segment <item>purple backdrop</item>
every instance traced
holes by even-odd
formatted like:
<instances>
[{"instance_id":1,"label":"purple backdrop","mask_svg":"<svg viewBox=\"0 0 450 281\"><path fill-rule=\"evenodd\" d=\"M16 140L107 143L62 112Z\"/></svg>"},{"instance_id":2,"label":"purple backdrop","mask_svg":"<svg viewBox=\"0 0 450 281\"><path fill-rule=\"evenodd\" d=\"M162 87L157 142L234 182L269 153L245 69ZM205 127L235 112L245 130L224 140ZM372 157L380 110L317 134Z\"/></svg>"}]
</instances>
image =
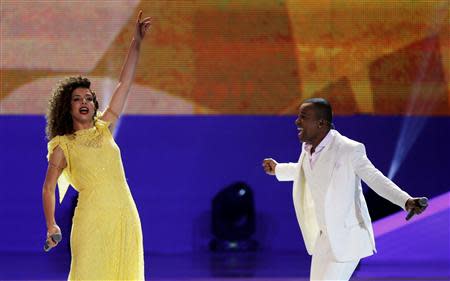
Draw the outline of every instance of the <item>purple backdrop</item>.
<instances>
[{"instance_id":1,"label":"purple backdrop","mask_svg":"<svg viewBox=\"0 0 450 281\"><path fill-rule=\"evenodd\" d=\"M298 229L292 204L291 183L279 183L272 177L265 175L261 168L261 160L265 157L272 157L282 162L297 160L300 148L294 123L295 117L253 116L167 116L124 116L116 138L121 150L127 178L140 213L144 235L145 251L155 253L199 252L205 250L211 236L209 228L210 200L221 188L235 181L245 181L254 189L257 214L257 231L255 236L264 251L296 251L304 253L304 247ZM0 232L0 252L24 251L29 252L41 252L45 233L45 225L41 202L41 191L46 169L46 142L44 134L45 121L42 116L0 116L0 133L2 192L0 198L0 217L4 231ZM393 180L412 195L433 197L449 191L448 173L450 169L450 118L414 118L410 120L425 122L411 148ZM336 128L343 134L365 144L370 159L383 173L388 174L403 121L403 117L350 116L335 118ZM57 219L66 235L69 228L75 193L72 189L61 206L57 207ZM368 192L367 196L372 215L379 216L385 209L400 210L386 201L374 199L374 195ZM63 246L54 251L66 251ZM431 228L440 226L431 224L427 226Z\"/></svg>"}]
</instances>

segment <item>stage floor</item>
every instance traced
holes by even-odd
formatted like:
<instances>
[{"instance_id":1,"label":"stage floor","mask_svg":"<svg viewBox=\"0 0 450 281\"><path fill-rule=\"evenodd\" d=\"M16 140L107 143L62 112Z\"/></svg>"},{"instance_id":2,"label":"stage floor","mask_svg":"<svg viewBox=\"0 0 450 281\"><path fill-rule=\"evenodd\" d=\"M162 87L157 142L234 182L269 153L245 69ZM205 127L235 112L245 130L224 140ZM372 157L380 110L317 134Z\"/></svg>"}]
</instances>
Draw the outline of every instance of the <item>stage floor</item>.
<instances>
[{"instance_id":1,"label":"stage floor","mask_svg":"<svg viewBox=\"0 0 450 281\"><path fill-rule=\"evenodd\" d=\"M207 281L212 280L219 281L279 281L308 280L310 261L302 253L258 253L220 254L203 253L170 255L147 254L145 258L146 266L146 280L179 281L183 280L198 281ZM0 280L67 280L67 276L71 257L67 255L48 253L15 253L0 253ZM360 265L351 280L428 280L450 280L450 266L448 262L430 261L413 262L391 261L387 263L371 262L370 258L366 258Z\"/></svg>"}]
</instances>

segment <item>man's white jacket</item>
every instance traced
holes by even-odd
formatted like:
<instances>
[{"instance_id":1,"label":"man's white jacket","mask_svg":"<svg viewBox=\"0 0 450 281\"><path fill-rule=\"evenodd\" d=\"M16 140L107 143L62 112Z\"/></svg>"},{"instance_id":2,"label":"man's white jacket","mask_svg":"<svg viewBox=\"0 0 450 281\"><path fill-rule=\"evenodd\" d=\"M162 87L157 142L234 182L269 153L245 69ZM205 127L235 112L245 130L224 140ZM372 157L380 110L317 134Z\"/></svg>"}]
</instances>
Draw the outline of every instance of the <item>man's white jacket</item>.
<instances>
[{"instance_id":1,"label":"man's white jacket","mask_svg":"<svg viewBox=\"0 0 450 281\"><path fill-rule=\"evenodd\" d=\"M298 221L308 253L313 255L315 243L320 231L317 221L313 199L311 195L310 186L327 186L324 215L326 228L333 254L337 261L341 262L355 260L371 255L376 249L371 221L361 187L361 179L379 195L404 209L406 201L411 197L381 173L367 158L364 145L341 135L337 131L332 130L332 140L321 152L314 168L314 176L309 184L306 181L302 167L302 161L308 161L305 157L306 151L303 147L298 163L280 163L276 165L275 174L279 181L293 181L293 198L295 210Z\"/></svg>"}]
</instances>

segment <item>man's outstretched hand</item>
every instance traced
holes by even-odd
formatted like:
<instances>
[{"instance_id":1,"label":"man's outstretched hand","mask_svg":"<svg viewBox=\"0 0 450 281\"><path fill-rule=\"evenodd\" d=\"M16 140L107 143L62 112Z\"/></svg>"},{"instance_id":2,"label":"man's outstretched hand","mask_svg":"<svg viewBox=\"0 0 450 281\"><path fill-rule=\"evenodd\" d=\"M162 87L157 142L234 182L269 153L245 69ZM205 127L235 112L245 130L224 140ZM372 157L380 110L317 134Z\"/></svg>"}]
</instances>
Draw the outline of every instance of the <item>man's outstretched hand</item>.
<instances>
[{"instance_id":1,"label":"man's outstretched hand","mask_svg":"<svg viewBox=\"0 0 450 281\"><path fill-rule=\"evenodd\" d=\"M411 219L413 215L417 215L420 214L425 211L425 210L428 206L428 199L424 197L415 197L417 198L412 198L408 199L405 205L406 211L408 212L408 216L406 217L406 221L407 220Z\"/></svg>"},{"instance_id":2,"label":"man's outstretched hand","mask_svg":"<svg viewBox=\"0 0 450 281\"><path fill-rule=\"evenodd\" d=\"M270 175L275 175L275 168L278 163L275 160L271 158L266 158L265 160L264 158L262 165L264 169L265 172Z\"/></svg>"}]
</instances>

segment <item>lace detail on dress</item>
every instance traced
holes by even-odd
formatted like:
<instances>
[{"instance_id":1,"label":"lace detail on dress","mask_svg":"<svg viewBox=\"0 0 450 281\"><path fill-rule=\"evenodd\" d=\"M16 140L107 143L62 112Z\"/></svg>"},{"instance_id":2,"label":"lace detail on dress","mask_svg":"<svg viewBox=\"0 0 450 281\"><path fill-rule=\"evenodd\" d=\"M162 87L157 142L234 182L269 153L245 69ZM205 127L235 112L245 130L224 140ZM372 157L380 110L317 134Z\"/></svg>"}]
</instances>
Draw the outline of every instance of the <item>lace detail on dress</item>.
<instances>
[{"instance_id":1,"label":"lace detail on dress","mask_svg":"<svg viewBox=\"0 0 450 281\"><path fill-rule=\"evenodd\" d=\"M78 144L88 147L95 148L99 148L102 146L103 142L103 135L99 132L98 131L96 127L93 127L93 128L81 130L76 132L68 137L71 141L75 141Z\"/></svg>"},{"instance_id":2,"label":"lace detail on dress","mask_svg":"<svg viewBox=\"0 0 450 281\"><path fill-rule=\"evenodd\" d=\"M71 141L75 141L78 144L88 147L95 148L99 148L102 146L104 137L104 131L107 130L110 123L104 121L100 119L96 119L94 127L80 130L76 131L74 134L67 136Z\"/></svg>"}]
</instances>

